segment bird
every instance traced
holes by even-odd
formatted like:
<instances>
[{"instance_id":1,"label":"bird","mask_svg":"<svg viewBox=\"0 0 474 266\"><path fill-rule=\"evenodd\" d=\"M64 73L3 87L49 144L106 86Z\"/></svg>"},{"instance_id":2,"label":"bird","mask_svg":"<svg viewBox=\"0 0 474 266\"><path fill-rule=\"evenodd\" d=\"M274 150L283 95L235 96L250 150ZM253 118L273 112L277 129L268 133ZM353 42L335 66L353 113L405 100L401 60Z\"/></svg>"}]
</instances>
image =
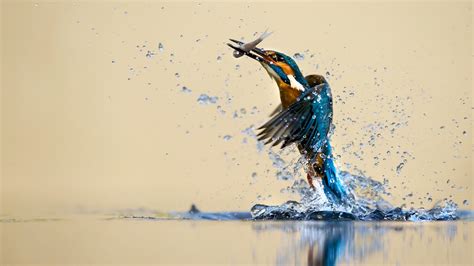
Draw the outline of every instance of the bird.
<instances>
[{"instance_id":1,"label":"bird","mask_svg":"<svg viewBox=\"0 0 474 266\"><path fill-rule=\"evenodd\" d=\"M289 56L281 52L255 47L249 50L241 50L243 43L234 39L230 39L231 43L226 44L233 49L259 62L278 86L281 104L272 114L270 120L258 128L258 140L274 146L281 144L282 149L292 144L296 145L300 153L305 157L307 164L307 182L311 188L315 189L313 179L320 177L324 193L331 202L342 202L350 196L338 174L335 164L330 139L333 116L333 103L330 85L324 76L316 74L304 76L295 61Z\"/></svg>"}]
</instances>

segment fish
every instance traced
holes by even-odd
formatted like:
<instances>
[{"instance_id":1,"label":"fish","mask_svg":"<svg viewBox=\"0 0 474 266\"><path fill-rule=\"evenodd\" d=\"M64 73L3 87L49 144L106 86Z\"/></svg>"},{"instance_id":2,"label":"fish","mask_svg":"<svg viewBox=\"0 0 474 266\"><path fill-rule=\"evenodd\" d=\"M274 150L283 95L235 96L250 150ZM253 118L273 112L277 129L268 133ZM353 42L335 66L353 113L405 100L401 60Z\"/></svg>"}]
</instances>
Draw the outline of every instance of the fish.
<instances>
[{"instance_id":1,"label":"fish","mask_svg":"<svg viewBox=\"0 0 474 266\"><path fill-rule=\"evenodd\" d=\"M260 37L255 40L251 42L245 43L240 44L239 49L241 50L234 50L233 55L235 58L239 58L245 54L246 53L251 51L251 50L256 48L259 43L260 43L266 38L274 32L268 32L268 30L265 30L261 35Z\"/></svg>"}]
</instances>

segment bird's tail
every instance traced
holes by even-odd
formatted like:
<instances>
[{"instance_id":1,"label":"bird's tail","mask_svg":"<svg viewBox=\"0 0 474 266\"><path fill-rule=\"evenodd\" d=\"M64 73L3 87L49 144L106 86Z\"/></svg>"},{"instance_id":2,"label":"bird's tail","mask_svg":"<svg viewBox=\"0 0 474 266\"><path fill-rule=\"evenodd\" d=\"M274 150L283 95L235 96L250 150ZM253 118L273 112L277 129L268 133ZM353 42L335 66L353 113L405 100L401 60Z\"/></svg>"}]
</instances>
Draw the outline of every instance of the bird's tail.
<instances>
[{"instance_id":1,"label":"bird's tail","mask_svg":"<svg viewBox=\"0 0 474 266\"><path fill-rule=\"evenodd\" d=\"M332 149L329 143L327 143L324 148L324 152L325 158L323 163L322 172L322 182L324 187L324 191L328 199L333 202L342 202L346 201L348 194L347 190L341 179L339 178L332 154Z\"/></svg>"}]
</instances>

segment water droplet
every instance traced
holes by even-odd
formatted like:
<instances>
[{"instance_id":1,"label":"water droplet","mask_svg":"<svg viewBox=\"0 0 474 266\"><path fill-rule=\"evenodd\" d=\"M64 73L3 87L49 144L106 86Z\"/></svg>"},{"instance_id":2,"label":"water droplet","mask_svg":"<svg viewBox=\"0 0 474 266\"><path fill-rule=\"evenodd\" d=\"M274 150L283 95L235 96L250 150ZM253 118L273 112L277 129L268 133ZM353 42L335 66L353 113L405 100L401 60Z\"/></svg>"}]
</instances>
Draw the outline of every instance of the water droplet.
<instances>
[{"instance_id":1,"label":"water droplet","mask_svg":"<svg viewBox=\"0 0 474 266\"><path fill-rule=\"evenodd\" d=\"M226 136L223 136L224 141L228 141L232 139L232 136L228 135L224 135Z\"/></svg>"},{"instance_id":2,"label":"water droplet","mask_svg":"<svg viewBox=\"0 0 474 266\"><path fill-rule=\"evenodd\" d=\"M221 62L222 61L222 57L221 56L217 56L216 60L218 61L216 62Z\"/></svg>"},{"instance_id":3,"label":"water droplet","mask_svg":"<svg viewBox=\"0 0 474 266\"><path fill-rule=\"evenodd\" d=\"M258 113L258 108L255 106L253 106L251 112L251 114L254 114Z\"/></svg>"},{"instance_id":4,"label":"water droplet","mask_svg":"<svg viewBox=\"0 0 474 266\"><path fill-rule=\"evenodd\" d=\"M397 175L398 174L402 173L401 172L401 171L405 165L405 162L401 162L396 168Z\"/></svg>"},{"instance_id":5,"label":"water droplet","mask_svg":"<svg viewBox=\"0 0 474 266\"><path fill-rule=\"evenodd\" d=\"M153 52L149 51L147 51L146 56L148 58L152 58L155 54Z\"/></svg>"},{"instance_id":6,"label":"water droplet","mask_svg":"<svg viewBox=\"0 0 474 266\"><path fill-rule=\"evenodd\" d=\"M300 61L304 60L305 57L304 54L299 53L295 53L293 56L295 59Z\"/></svg>"},{"instance_id":7,"label":"water droplet","mask_svg":"<svg viewBox=\"0 0 474 266\"><path fill-rule=\"evenodd\" d=\"M158 49L161 53L162 52L164 51L164 47L162 43L160 42L158 45Z\"/></svg>"},{"instance_id":8,"label":"water droplet","mask_svg":"<svg viewBox=\"0 0 474 266\"><path fill-rule=\"evenodd\" d=\"M264 148L265 144L264 146L264 142L260 141L257 141L256 147L258 152L262 152Z\"/></svg>"},{"instance_id":9,"label":"water droplet","mask_svg":"<svg viewBox=\"0 0 474 266\"><path fill-rule=\"evenodd\" d=\"M218 105L217 108L217 112L218 110L219 114L224 115L226 113L225 110L222 109L222 106Z\"/></svg>"},{"instance_id":10,"label":"water droplet","mask_svg":"<svg viewBox=\"0 0 474 266\"><path fill-rule=\"evenodd\" d=\"M209 96L206 94L201 94L198 98L197 100L199 104L203 105L214 104L217 102L218 98L217 96Z\"/></svg>"},{"instance_id":11,"label":"water droplet","mask_svg":"<svg viewBox=\"0 0 474 266\"><path fill-rule=\"evenodd\" d=\"M192 90L185 86L183 86L181 90L181 92L186 93L191 93L192 91Z\"/></svg>"},{"instance_id":12,"label":"water droplet","mask_svg":"<svg viewBox=\"0 0 474 266\"><path fill-rule=\"evenodd\" d=\"M283 171L278 171L276 177L277 175L277 179L282 180L288 180L293 178L292 174L287 170L281 170Z\"/></svg>"}]
</instances>

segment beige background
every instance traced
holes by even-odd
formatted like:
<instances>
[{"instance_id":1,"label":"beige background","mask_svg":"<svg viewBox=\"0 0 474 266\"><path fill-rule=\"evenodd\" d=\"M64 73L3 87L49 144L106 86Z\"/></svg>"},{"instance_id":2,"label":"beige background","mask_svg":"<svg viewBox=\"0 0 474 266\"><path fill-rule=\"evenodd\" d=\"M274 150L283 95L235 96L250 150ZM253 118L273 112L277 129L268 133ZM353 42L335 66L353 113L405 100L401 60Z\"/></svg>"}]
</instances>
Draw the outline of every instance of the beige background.
<instances>
[{"instance_id":1,"label":"beige background","mask_svg":"<svg viewBox=\"0 0 474 266\"><path fill-rule=\"evenodd\" d=\"M268 28L275 33L261 45L290 54L305 53L305 59L298 62L304 74L328 72L334 95L336 132L333 141L341 169L358 169L381 182L385 177L394 188L394 202L429 206L435 201L452 195L456 202L473 201L472 174L472 11L471 2L447 3L243 3L115 3L2 1L1 9L2 36L1 173L2 203L0 213L9 214L54 211L99 210L144 207L162 210L185 210L192 202L207 210L248 210L254 202L281 203L291 197L278 191L293 182L276 180L274 169L265 152L258 153L252 138L244 145L242 129L264 122L278 100L277 89L258 64L246 59L235 60L225 43L228 38L254 38L253 33ZM195 101L201 93L220 97L217 104L204 106ZM419 201L428 192L433 195L433 202ZM245 108L247 112L234 120L233 112ZM395 170L405 157L406 164L398 175ZM192 94L180 92L182 86L190 87ZM414 192L414 197L404 201L402 196ZM223 116L217 111L218 104L227 112ZM148 50L156 53L151 59L145 56ZM164 51L158 51L158 42L164 43ZM402 123L394 132L392 122ZM234 137L225 142L222 137L228 134ZM250 114L254 105L260 111ZM251 176L252 172L258 173L255 181Z\"/></svg>"}]
</instances>

